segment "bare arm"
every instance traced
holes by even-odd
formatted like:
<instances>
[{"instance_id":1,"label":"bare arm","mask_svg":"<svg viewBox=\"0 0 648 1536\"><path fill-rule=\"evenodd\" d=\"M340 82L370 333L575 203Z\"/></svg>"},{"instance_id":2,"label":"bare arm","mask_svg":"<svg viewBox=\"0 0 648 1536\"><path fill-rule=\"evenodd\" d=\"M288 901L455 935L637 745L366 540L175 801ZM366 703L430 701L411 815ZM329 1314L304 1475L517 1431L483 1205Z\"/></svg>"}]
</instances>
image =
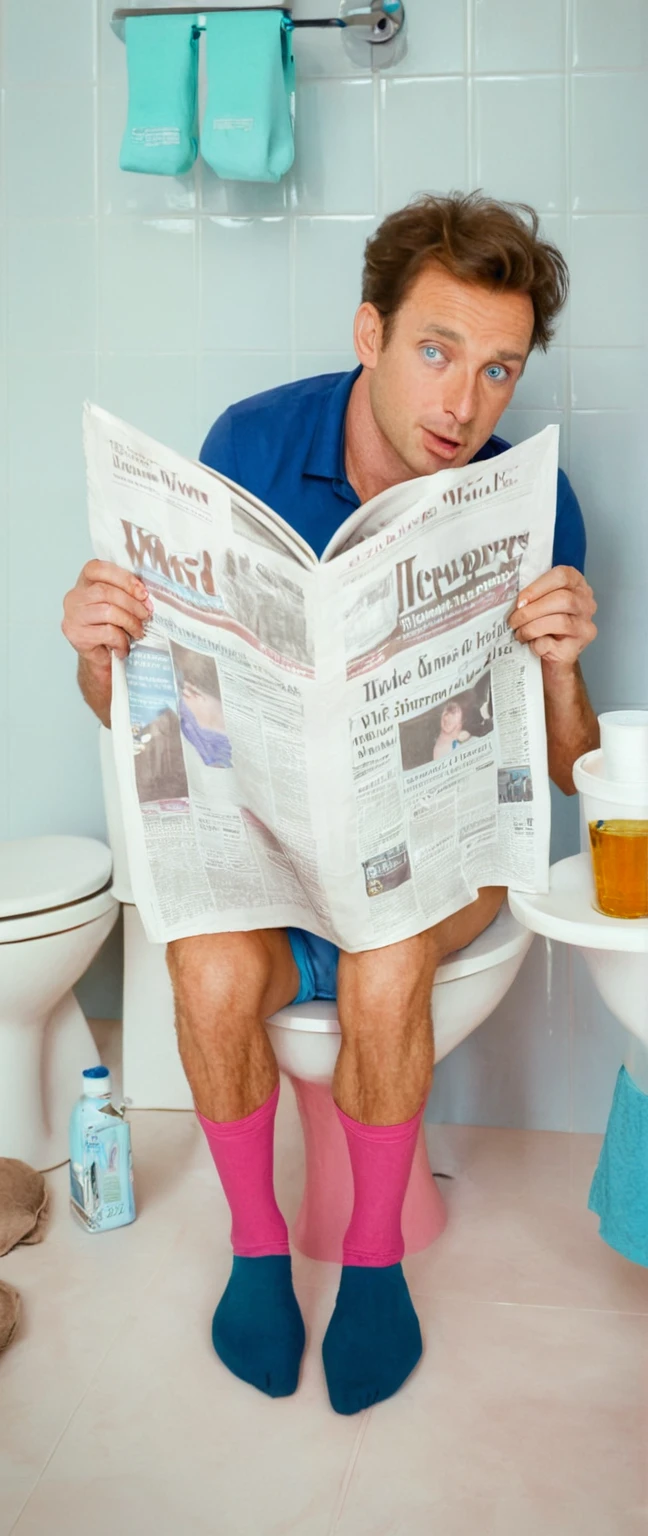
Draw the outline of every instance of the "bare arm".
<instances>
[{"instance_id":1,"label":"bare arm","mask_svg":"<svg viewBox=\"0 0 648 1536\"><path fill-rule=\"evenodd\" d=\"M575 793L572 775L573 763L580 754L599 745L598 723L588 698L578 659L581 652L597 636L593 616L597 606L591 589L582 574L572 567L557 566L531 584L519 594L515 609L508 619L516 638L529 646L542 659L542 667L547 729L549 770L551 778L565 794Z\"/></svg>"},{"instance_id":2,"label":"bare arm","mask_svg":"<svg viewBox=\"0 0 648 1536\"><path fill-rule=\"evenodd\" d=\"M549 773L552 780L566 794L575 794L572 772L573 763L581 754L599 746L599 730L598 721L589 700L579 663L564 667L543 661L543 679L547 732Z\"/></svg>"},{"instance_id":3,"label":"bare arm","mask_svg":"<svg viewBox=\"0 0 648 1536\"><path fill-rule=\"evenodd\" d=\"M104 667L94 665L88 657L80 656L77 671L77 678L83 698L104 726L110 728L111 721L112 673L111 661Z\"/></svg>"}]
</instances>

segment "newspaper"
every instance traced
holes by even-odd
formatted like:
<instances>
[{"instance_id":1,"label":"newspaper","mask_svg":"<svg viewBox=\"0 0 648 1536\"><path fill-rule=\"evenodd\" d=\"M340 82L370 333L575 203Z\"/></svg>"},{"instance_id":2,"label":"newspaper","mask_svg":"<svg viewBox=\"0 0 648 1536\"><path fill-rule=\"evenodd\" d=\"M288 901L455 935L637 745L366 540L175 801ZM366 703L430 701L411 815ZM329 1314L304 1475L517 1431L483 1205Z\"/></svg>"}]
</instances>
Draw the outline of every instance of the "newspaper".
<instances>
[{"instance_id":1,"label":"newspaper","mask_svg":"<svg viewBox=\"0 0 648 1536\"><path fill-rule=\"evenodd\" d=\"M154 614L124 663L113 658L112 732L133 892L149 939L155 943L202 933L296 926L328 939L349 952L375 948L415 935L461 908L486 884L547 891L550 813L541 663L506 625L519 590L551 567L559 432L555 425L491 460L410 480L362 505L338 530L320 560L289 524L242 487L162 446L94 405L86 405L84 415L91 535L96 556L137 572L153 600Z\"/></svg>"}]
</instances>

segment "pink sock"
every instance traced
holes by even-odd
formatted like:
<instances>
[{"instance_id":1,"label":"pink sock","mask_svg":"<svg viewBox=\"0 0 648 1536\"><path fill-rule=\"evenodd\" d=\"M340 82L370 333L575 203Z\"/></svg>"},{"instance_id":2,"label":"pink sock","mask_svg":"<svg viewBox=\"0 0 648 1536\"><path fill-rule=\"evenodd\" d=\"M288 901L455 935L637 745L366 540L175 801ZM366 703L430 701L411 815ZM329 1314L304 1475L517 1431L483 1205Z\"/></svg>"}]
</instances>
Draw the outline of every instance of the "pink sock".
<instances>
[{"instance_id":1,"label":"pink sock","mask_svg":"<svg viewBox=\"0 0 648 1536\"><path fill-rule=\"evenodd\" d=\"M275 1200L273 1181L273 1158L274 1124L279 1092L278 1084L273 1093L256 1111L241 1119L230 1122L213 1122L196 1112L206 1136L232 1215L231 1239L234 1254L241 1257L256 1257L289 1253L288 1229Z\"/></svg>"},{"instance_id":2,"label":"pink sock","mask_svg":"<svg viewBox=\"0 0 648 1536\"><path fill-rule=\"evenodd\" d=\"M400 1262L404 1252L401 1224L402 1207L410 1175L419 1128L423 1113L423 1107L409 1120L400 1124L384 1127L369 1126L355 1121L337 1107L337 1112L346 1135L350 1155L354 1186L354 1203L352 1215L343 1243L343 1264L367 1267L385 1267Z\"/></svg>"}]
</instances>

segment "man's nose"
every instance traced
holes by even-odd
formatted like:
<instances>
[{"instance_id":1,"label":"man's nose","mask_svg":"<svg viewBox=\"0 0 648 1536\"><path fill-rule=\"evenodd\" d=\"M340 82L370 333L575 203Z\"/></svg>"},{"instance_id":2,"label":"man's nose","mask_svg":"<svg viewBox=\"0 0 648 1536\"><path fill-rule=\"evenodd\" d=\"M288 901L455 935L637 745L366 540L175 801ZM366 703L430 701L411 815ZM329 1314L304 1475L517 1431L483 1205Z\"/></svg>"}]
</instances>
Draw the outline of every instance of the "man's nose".
<instances>
[{"instance_id":1,"label":"man's nose","mask_svg":"<svg viewBox=\"0 0 648 1536\"><path fill-rule=\"evenodd\" d=\"M466 370L462 370L452 379L448 379L444 393L444 408L446 413L454 417L459 424L466 425L473 419L476 407L476 394L477 380Z\"/></svg>"}]
</instances>

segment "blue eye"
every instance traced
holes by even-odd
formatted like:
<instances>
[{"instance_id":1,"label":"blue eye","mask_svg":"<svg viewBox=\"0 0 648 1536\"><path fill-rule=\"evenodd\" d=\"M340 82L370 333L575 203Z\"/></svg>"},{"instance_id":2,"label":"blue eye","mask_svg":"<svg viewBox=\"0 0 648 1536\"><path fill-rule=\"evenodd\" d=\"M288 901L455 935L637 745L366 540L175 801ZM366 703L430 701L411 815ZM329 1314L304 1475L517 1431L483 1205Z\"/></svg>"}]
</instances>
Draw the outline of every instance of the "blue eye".
<instances>
[{"instance_id":1,"label":"blue eye","mask_svg":"<svg viewBox=\"0 0 648 1536\"><path fill-rule=\"evenodd\" d=\"M507 370L501 365L489 365L486 371L488 377L493 378L498 381L501 376L508 377Z\"/></svg>"},{"instance_id":2,"label":"blue eye","mask_svg":"<svg viewBox=\"0 0 648 1536\"><path fill-rule=\"evenodd\" d=\"M433 345L427 345L422 350L425 357L429 360L434 361L442 355L439 348ZM431 353L435 353L437 357L430 359L427 355Z\"/></svg>"}]
</instances>

